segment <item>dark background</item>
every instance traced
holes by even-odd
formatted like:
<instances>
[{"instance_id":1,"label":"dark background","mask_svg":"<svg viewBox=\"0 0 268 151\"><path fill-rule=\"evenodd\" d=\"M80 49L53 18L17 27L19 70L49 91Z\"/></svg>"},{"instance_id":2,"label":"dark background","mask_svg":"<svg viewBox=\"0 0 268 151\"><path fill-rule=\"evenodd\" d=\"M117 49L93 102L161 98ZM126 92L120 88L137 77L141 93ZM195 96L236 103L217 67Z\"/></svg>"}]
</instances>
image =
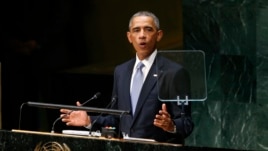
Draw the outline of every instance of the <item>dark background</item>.
<instances>
[{"instance_id":1,"label":"dark background","mask_svg":"<svg viewBox=\"0 0 268 151\"><path fill-rule=\"evenodd\" d=\"M125 2L122 0L107 1L103 0L81 0L77 1L71 0L17 0L13 1L4 1L1 5L1 49L2 77L2 129L21 129L45 131L50 131L53 122L59 115L59 110L33 108L26 105L20 106L27 101L75 105L76 100L83 102L90 98L97 92L101 92L101 97L88 103L87 106L105 107L109 102L111 98L113 75L113 70L116 65L125 61L134 56L132 46L127 42L126 34L130 17L136 12L140 10L149 10L155 13L161 20L161 27L166 30L165 35L158 48L169 49L176 49L182 47L182 41L181 6L181 1L170 1L173 5L163 5L164 1L155 1L151 0L146 2L139 1ZM59 132L62 128L62 123L58 122L55 128Z\"/></svg>"}]
</instances>

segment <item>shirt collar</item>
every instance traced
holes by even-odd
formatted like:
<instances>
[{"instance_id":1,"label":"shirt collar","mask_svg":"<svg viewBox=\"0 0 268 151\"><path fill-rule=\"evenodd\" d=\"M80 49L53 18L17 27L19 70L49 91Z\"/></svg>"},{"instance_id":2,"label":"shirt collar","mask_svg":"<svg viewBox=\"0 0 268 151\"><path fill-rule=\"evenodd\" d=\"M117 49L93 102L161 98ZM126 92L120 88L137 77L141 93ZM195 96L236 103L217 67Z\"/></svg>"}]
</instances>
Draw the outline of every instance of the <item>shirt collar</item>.
<instances>
[{"instance_id":1,"label":"shirt collar","mask_svg":"<svg viewBox=\"0 0 268 151\"><path fill-rule=\"evenodd\" d=\"M148 57L141 61L142 60L139 60L138 56L136 54L136 59L135 66L134 66L135 68L140 61L146 66L145 67L149 69L150 69L150 68L152 65L157 54L157 50L158 49L154 50L154 52Z\"/></svg>"}]
</instances>

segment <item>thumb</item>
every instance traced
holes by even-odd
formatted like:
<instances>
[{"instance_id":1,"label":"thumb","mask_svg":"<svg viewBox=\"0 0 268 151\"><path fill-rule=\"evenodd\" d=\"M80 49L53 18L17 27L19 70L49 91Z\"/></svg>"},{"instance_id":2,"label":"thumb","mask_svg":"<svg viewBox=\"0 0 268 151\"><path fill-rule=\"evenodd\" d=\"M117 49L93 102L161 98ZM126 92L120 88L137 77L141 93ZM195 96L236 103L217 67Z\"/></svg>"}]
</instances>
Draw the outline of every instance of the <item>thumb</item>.
<instances>
[{"instance_id":1,"label":"thumb","mask_svg":"<svg viewBox=\"0 0 268 151\"><path fill-rule=\"evenodd\" d=\"M162 104L162 109L163 111L167 111L167 108L165 103Z\"/></svg>"},{"instance_id":2,"label":"thumb","mask_svg":"<svg viewBox=\"0 0 268 151\"><path fill-rule=\"evenodd\" d=\"M76 103L77 106L82 106L80 102L78 100Z\"/></svg>"}]
</instances>

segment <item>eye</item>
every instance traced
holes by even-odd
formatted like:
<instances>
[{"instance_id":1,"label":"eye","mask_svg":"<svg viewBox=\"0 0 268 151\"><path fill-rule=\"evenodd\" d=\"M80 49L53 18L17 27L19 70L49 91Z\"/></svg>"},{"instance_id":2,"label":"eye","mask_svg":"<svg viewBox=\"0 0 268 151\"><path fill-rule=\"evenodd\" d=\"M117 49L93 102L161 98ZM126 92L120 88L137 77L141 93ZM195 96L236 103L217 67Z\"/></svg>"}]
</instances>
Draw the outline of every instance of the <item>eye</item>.
<instances>
[{"instance_id":1,"label":"eye","mask_svg":"<svg viewBox=\"0 0 268 151\"><path fill-rule=\"evenodd\" d=\"M138 28L133 28L132 31L135 32L139 32L141 30Z\"/></svg>"},{"instance_id":2,"label":"eye","mask_svg":"<svg viewBox=\"0 0 268 151\"><path fill-rule=\"evenodd\" d=\"M149 32L154 31L154 29L150 27L146 27L145 30L147 31L151 31Z\"/></svg>"}]
</instances>

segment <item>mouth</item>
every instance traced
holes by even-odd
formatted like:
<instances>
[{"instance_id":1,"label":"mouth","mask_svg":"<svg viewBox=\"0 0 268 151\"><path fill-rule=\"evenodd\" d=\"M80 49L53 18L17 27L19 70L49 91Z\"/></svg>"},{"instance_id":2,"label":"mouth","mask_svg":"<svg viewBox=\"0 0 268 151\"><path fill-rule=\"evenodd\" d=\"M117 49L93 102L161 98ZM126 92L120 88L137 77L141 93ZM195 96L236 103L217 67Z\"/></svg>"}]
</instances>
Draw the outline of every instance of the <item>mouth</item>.
<instances>
[{"instance_id":1,"label":"mouth","mask_svg":"<svg viewBox=\"0 0 268 151\"><path fill-rule=\"evenodd\" d=\"M145 47L146 46L146 42L142 42L138 45L140 45L140 47Z\"/></svg>"}]
</instances>

